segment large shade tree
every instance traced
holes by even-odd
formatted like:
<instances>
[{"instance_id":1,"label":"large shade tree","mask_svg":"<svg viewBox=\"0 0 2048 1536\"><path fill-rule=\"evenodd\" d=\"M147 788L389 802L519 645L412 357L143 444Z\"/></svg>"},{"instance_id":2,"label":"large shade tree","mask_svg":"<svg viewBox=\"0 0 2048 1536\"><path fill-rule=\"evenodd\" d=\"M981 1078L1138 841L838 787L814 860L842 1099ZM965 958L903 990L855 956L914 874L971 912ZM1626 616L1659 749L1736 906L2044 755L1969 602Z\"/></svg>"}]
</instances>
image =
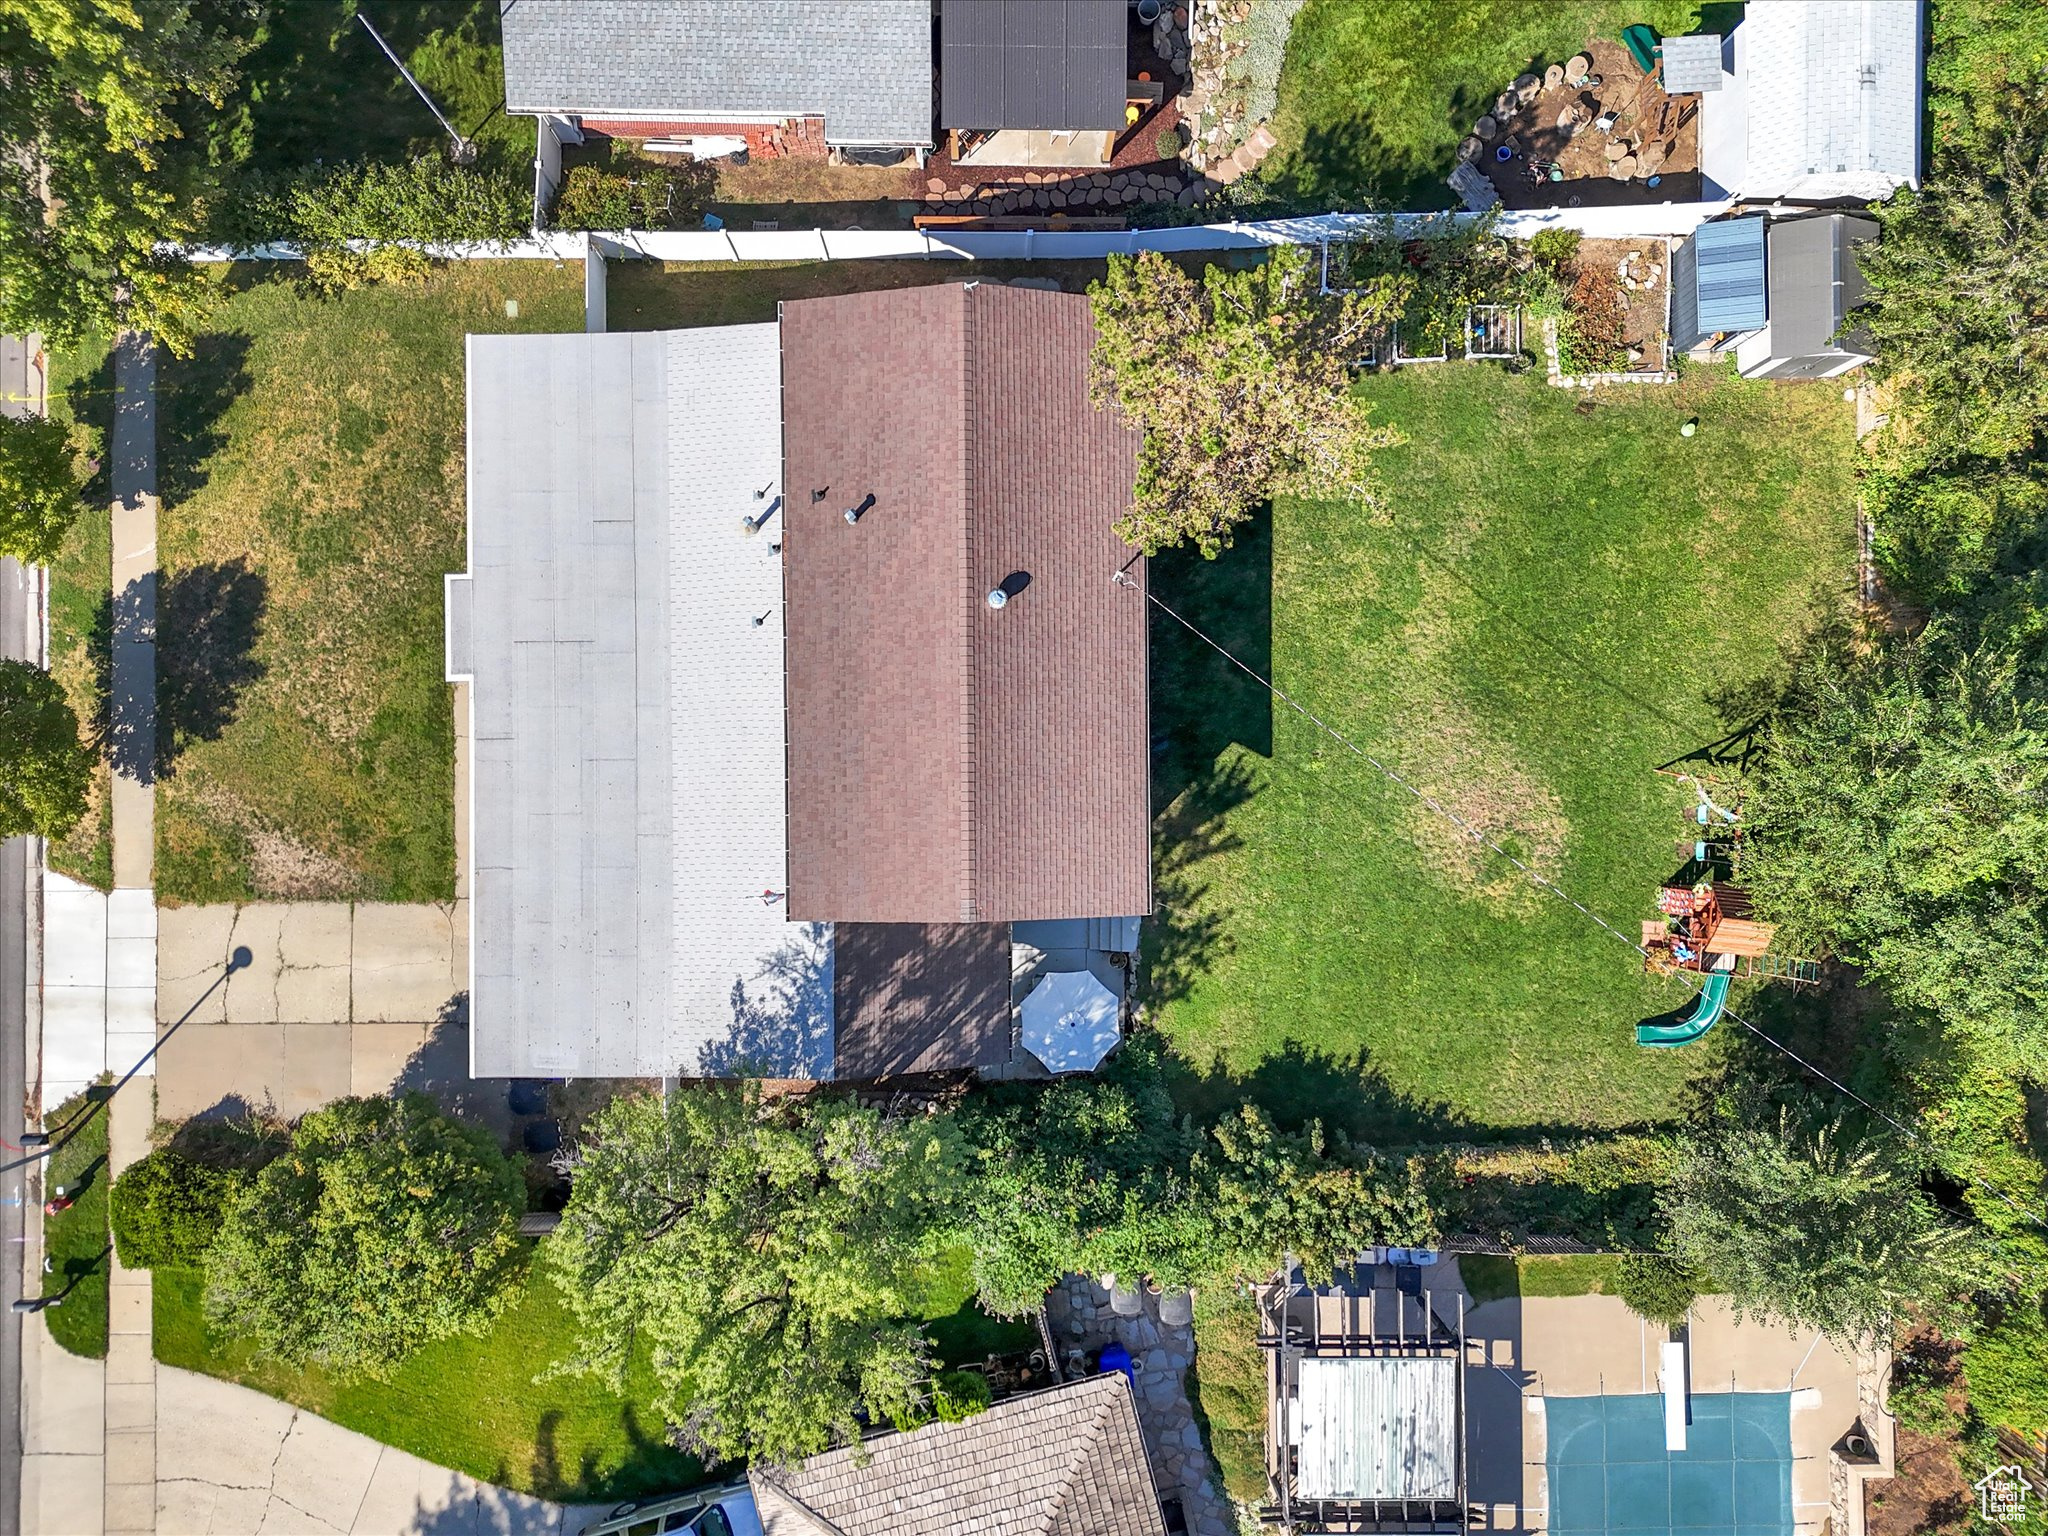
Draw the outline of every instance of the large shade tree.
<instances>
[{"instance_id":1,"label":"large shade tree","mask_svg":"<svg viewBox=\"0 0 2048 1536\"><path fill-rule=\"evenodd\" d=\"M0 417L0 552L27 564L46 564L55 558L79 509L80 482L74 467L67 430L61 423L38 417L22 418Z\"/></svg>"},{"instance_id":2,"label":"large shade tree","mask_svg":"<svg viewBox=\"0 0 2048 1536\"><path fill-rule=\"evenodd\" d=\"M925 1339L915 1323L948 1240L959 1164L949 1126L938 1117L892 1117L837 1096L765 1103L756 1087L706 1086L657 1097L618 1098L597 1116L572 1154L573 1192L561 1226L546 1244L547 1261L579 1323L579 1355L569 1365L623 1384L629 1362L642 1352L651 1364L660 1406L688 1446L720 1458L797 1459L858 1435L863 1422L906 1418L918 1410L930 1368Z\"/></svg>"},{"instance_id":3,"label":"large shade tree","mask_svg":"<svg viewBox=\"0 0 2048 1536\"><path fill-rule=\"evenodd\" d=\"M1675 1256L1727 1289L1738 1311L1823 1330L1842 1340L1883 1334L1909 1310L1936 1319L1953 1318L1972 1291L1992 1285L1978 1237L1949 1219L1919 1190L1913 1169L1888 1143L1855 1138L1838 1122L1807 1128L1787 1111L1775 1122L1722 1126L1685 1140L1660 1199Z\"/></svg>"},{"instance_id":4,"label":"large shade tree","mask_svg":"<svg viewBox=\"0 0 2048 1536\"><path fill-rule=\"evenodd\" d=\"M1400 440L1397 433L1375 424L1351 389L1351 362L1363 354L1369 334L1393 315L1401 281L1382 277L1363 292L1324 295L1305 249L1280 245L1259 265L1240 270L1212 263L1199 281L1159 252L1110 257L1107 277L1091 287L1097 339L1093 355L1097 392L1144 432L1132 505L1118 526L1120 536L1149 553L1188 543L1210 557L1231 544L1235 531L1264 502L1283 493L1374 501L1373 454Z\"/></svg>"},{"instance_id":5,"label":"large shade tree","mask_svg":"<svg viewBox=\"0 0 2048 1536\"><path fill-rule=\"evenodd\" d=\"M90 328L132 324L180 351L186 347L209 290L206 278L171 247L196 236L219 184L220 166L236 154L231 115L221 112L267 8L265 0L0 0L0 277L0 330L42 333L63 344Z\"/></svg>"},{"instance_id":6,"label":"large shade tree","mask_svg":"<svg viewBox=\"0 0 2048 1536\"><path fill-rule=\"evenodd\" d=\"M1981 1068L2039 1081L2048 1076L2048 709L2023 685L2012 658L1992 649L1960 647L1939 627L1925 635L1864 651L1847 639L1823 639L1797 658L1789 687L1768 725L1748 809L1741 873L1759 908L1807 942L1821 944L1858 963L1897 1000L1929 1012Z\"/></svg>"},{"instance_id":7,"label":"large shade tree","mask_svg":"<svg viewBox=\"0 0 2048 1536\"><path fill-rule=\"evenodd\" d=\"M485 1132L456 1123L423 1094L342 1100L301 1119L288 1149L237 1189L206 1257L205 1309L210 1323L293 1365L317 1364L340 1375L381 1377L422 1344L484 1327L501 1309L520 1254L517 1227L525 1190L517 1167Z\"/></svg>"},{"instance_id":8,"label":"large shade tree","mask_svg":"<svg viewBox=\"0 0 2048 1536\"><path fill-rule=\"evenodd\" d=\"M85 812L95 761L81 740L78 720L58 683L39 668L19 661L0 660L0 837L28 834L54 838L69 830Z\"/></svg>"}]
</instances>

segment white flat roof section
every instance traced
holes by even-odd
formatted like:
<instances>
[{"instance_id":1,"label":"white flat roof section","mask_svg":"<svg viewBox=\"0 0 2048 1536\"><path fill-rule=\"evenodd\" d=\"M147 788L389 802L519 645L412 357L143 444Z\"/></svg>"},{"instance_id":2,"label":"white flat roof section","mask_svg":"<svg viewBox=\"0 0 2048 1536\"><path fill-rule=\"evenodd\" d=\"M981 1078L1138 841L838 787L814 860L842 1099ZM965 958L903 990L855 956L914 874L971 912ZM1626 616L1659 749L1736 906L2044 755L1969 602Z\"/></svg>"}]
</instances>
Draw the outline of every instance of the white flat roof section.
<instances>
[{"instance_id":1,"label":"white flat roof section","mask_svg":"<svg viewBox=\"0 0 2048 1536\"><path fill-rule=\"evenodd\" d=\"M1922 6L1919 0L1773 0L1749 6L1735 34L1745 39L1748 166L1741 184L1729 190L1748 199L1782 198L1809 201L1881 199L1901 184L1917 185L1919 175Z\"/></svg>"},{"instance_id":2,"label":"white flat roof section","mask_svg":"<svg viewBox=\"0 0 2048 1536\"><path fill-rule=\"evenodd\" d=\"M1452 1501L1458 1499L1457 1359L1451 1356L1393 1357L1307 1356L1297 1363L1299 1444L1295 1494L1302 1499Z\"/></svg>"},{"instance_id":3,"label":"white flat roof section","mask_svg":"<svg viewBox=\"0 0 2048 1536\"><path fill-rule=\"evenodd\" d=\"M783 920L784 810L780 586L774 518L748 538L741 519L762 513L780 490L779 348L773 324L688 332L468 339L469 587L453 601L452 660L466 652L473 709L471 1071L478 1076L816 1075L831 1062L829 934Z\"/></svg>"}]
</instances>

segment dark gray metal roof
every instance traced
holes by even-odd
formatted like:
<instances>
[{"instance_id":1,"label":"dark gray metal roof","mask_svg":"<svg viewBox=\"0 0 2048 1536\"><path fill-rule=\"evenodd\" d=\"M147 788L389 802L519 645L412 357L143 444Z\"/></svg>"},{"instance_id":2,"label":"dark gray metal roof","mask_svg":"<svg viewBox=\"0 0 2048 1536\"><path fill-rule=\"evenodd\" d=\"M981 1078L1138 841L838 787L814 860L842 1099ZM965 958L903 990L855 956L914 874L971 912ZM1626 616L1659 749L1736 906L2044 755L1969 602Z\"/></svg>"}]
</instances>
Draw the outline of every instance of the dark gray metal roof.
<instances>
[{"instance_id":1,"label":"dark gray metal roof","mask_svg":"<svg viewBox=\"0 0 2048 1536\"><path fill-rule=\"evenodd\" d=\"M1117 130L1123 127L1127 85L1128 20L1125 0L944 0L940 21L942 126L949 129Z\"/></svg>"},{"instance_id":2,"label":"dark gray metal roof","mask_svg":"<svg viewBox=\"0 0 2048 1536\"><path fill-rule=\"evenodd\" d=\"M822 115L830 142L919 145L931 143L931 0L531 0L500 0L508 112L710 121L725 117Z\"/></svg>"},{"instance_id":3,"label":"dark gray metal roof","mask_svg":"<svg viewBox=\"0 0 2048 1536\"><path fill-rule=\"evenodd\" d=\"M1833 214L1772 221L1769 232L1769 290L1770 348L1773 359L1803 359L1826 355L1837 362L1851 352L1864 351L1851 336L1838 345L1833 336L1865 288L1853 252L1854 245L1877 235L1875 221L1855 215ZM1774 376L1785 376L1781 369L1772 369Z\"/></svg>"}]
</instances>

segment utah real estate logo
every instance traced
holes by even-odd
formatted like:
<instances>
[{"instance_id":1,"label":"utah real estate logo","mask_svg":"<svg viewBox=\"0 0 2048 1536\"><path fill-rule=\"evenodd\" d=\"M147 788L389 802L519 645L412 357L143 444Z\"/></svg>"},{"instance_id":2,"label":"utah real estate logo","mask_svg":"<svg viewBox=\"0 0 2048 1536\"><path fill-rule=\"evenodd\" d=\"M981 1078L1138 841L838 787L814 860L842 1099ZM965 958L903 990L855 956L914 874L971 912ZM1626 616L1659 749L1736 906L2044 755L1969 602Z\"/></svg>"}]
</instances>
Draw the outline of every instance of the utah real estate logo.
<instances>
[{"instance_id":1,"label":"utah real estate logo","mask_svg":"<svg viewBox=\"0 0 2048 1536\"><path fill-rule=\"evenodd\" d=\"M1997 1524L2016 1525L2025 1520L2027 1495L2034 1491L2034 1487L2019 1465L2009 1464L1993 1468L1972 1486L1980 1495L1980 1508L1984 1520Z\"/></svg>"}]
</instances>

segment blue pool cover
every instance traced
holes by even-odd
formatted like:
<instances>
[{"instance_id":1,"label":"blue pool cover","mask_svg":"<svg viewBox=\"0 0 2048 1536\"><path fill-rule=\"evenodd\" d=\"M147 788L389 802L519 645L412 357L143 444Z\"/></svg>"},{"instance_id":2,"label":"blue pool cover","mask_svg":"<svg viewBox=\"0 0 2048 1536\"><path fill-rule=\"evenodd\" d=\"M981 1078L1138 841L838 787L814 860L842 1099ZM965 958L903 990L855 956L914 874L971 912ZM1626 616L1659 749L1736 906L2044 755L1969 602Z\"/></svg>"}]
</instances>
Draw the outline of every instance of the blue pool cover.
<instances>
[{"instance_id":1,"label":"blue pool cover","mask_svg":"<svg viewBox=\"0 0 2048 1536\"><path fill-rule=\"evenodd\" d=\"M1608 1533L1613 1536L1674 1532L1692 1536L1793 1536L1789 1393L1693 1395L1686 1451L1665 1450L1663 1397L1659 1394L1545 1398L1551 1533Z\"/></svg>"}]
</instances>

